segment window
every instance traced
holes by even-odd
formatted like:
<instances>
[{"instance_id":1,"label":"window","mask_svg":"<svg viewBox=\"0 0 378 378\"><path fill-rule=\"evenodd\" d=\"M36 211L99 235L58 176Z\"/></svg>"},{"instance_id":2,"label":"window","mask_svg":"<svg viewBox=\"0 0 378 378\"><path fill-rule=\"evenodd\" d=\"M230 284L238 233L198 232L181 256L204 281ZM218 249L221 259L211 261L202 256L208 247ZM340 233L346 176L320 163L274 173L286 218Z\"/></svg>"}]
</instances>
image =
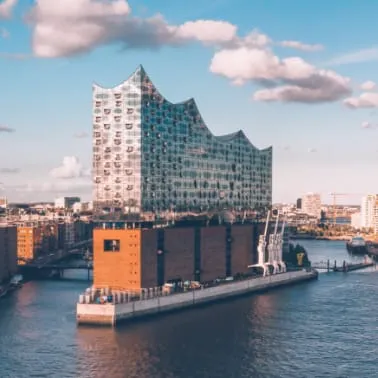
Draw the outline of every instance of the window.
<instances>
[{"instance_id":1,"label":"window","mask_svg":"<svg viewBox=\"0 0 378 378\"><path fill-rule=\"evenodd\" d=\"M104 240L104 252L119 252L120 250L120 240L116 239L117 240L112 239L114 240Z\"/></svg>"}]
</instances>

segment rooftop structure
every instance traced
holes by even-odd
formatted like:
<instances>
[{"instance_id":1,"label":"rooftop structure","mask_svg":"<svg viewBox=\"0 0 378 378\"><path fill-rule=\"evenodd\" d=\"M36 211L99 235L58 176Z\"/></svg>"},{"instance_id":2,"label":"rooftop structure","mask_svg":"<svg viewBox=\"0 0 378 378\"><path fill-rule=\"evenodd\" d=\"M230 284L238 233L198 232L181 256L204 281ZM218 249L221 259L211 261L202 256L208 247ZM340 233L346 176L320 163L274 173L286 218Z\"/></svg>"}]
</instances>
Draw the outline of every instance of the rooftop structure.
<instances>
[{"instance_id":1,"label":"rooftop structure","mask_svg":"<svg viewBox=\"0 0 378 378\"><path fill-rule=\"evenodd\" d=\"M248 210L265 208L271 205L272 195L272 147L260 150L253 146L242 131L220 136L214 136L205 124L193 99L174 104L165 99L156 88L141 65L126 81L113 88L103 88L96 84L93 87L93 203L95 216L116 218L129 213L140 215L144 213L155 213L167 211L182 212L199 212L223 209Z\"/></svg>"}]
</instances>

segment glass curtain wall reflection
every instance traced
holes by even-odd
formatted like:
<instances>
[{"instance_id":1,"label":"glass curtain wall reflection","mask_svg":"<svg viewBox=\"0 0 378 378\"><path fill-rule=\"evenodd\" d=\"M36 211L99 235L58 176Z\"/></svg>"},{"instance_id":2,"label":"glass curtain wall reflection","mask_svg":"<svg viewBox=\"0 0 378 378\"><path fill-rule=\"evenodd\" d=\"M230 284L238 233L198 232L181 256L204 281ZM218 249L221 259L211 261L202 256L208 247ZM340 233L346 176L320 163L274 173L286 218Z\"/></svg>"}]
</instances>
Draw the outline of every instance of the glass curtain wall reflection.
<instances>
[{"instance_id":1,"label":"glass curtain wall reflection","mask_svg":"<svg viewBox=\"0 0 378 378\"><path fill-rule=\"evenodd\" d=\"M242 131L222 136L214 136L204 122L193 99L180 103L174 104L165 99L156 88L141 65L125 82L114 88L106 89L94 84L93 91L93 157L94 207L97 215L117 213L140 213L171 211L180 212L198 212L228 209L241 210L251 210L270 206L272 198L272 147L260 150L254 147Z\"/></svg>"}]
</instances>

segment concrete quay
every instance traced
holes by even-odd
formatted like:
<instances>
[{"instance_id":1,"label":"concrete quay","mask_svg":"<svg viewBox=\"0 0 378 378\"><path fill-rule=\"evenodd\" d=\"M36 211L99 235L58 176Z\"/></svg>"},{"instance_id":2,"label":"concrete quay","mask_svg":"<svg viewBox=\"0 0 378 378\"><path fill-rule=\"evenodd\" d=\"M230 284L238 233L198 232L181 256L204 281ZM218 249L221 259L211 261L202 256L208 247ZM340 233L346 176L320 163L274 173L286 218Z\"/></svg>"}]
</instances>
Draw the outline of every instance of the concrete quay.
<instances>
[{"instance_id":1,"label":"concrete quay","mask_svg":"<svg viewBox=\"0 0 378 378\"><path fill-rule=\"evenodd\" d=\"M318 272L314 270L304 270L288 272L262 277L247 279L240 281L235 281L210 287L179 293L164 295L151 295L150 291L147 291L148 294L141 299L135 300L128 300L127 294L114 294L112 303L99 304L90 302L89 298L82 303L77 303L76 317L78 325L85 324L114 326L122 321L138 319L144 316L164 313L176 310L193 307L229 298L253 293L261 291L315 279L318 277Z\"/></svg>"}]
</instances>

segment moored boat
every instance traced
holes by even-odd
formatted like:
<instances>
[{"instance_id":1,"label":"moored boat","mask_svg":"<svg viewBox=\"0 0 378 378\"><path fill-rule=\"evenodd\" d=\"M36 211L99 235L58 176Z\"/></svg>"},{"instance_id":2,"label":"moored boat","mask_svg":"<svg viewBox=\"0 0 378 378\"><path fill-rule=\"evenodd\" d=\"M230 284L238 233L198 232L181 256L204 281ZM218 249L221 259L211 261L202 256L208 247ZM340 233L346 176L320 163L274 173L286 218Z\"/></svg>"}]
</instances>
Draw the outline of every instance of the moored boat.
<instances>
[{"instance_id":1,"label":"moored boat","mask_svg":"<svg viewBox=\"0 0 378 378\"><path fill-rule=\"evenodd\" d=\"M352 253L355 254L359 254L366 255L368 252L367 248L367 244L364 238L358 235L350 239L347 243L347 250Z\"/></svg>"},{"instance_id":2,"label":"moored boat","mask_svg":"<svg viewBox=\"0 0 378 378\"><path fill-rule=\"evenodd\" d=\"M18 288L22 286L23 276L21 274L17 274L12 277L9 283L10 287L14 288Z\"/></svg>"}]
</instances>

